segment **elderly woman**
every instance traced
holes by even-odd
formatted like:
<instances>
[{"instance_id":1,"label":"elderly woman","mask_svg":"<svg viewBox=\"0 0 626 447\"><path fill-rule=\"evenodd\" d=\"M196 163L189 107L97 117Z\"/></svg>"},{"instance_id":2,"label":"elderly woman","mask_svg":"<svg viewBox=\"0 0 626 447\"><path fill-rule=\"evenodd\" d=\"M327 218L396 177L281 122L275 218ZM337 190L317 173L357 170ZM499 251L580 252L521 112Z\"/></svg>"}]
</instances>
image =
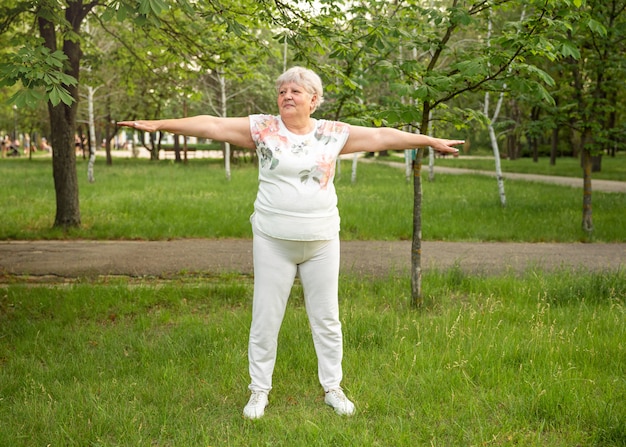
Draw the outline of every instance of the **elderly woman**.
<instances>
[{"instance_id":1,"label":"elderly woman","mask_svg":"<svg viewBox=\"0 0 626 447\"><path fill-rule=\"evenodd\" d=\"M340 155L363 151L397 150L428 146L440 152L457 154L458 150L452 147L464 141L439 139L388 128L371 128L350 125L340 122L311 118L312 114L323 101L322 81L313 71L300 67L293 67L281 75L276 82L279 115L253 115L246 117L223 118L205 115L178 119L124 121L117 124L148 132L162 131L227 142L245 148L256 150L259 160L259 185L251 220L253 240L254 288L248 351L251 396L243 411L245 418L254 419L262 417L268 403L276 357L278 336L289 296L296 274L300 277L304 292L306 308L318 361L318 376L325 393L325 402L341 415L352 415L356 408L341 389L343 345L338 305L339 245L340 221L334 184L335 163Z\"/></svg>"}]
</instances>

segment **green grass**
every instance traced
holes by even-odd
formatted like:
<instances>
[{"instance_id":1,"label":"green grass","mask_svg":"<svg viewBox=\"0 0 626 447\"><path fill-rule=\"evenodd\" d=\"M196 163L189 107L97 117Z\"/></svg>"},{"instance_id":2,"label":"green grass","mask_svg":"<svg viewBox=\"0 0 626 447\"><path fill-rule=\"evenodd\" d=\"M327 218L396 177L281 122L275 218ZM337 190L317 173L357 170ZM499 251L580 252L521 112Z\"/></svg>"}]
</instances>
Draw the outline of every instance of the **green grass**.
<instances>
[{"instance_id":1,"label":"green grass","mask_svg":"<svg viewBox=\"0 0 626 447\"><path fill-rule=\"evenodd\" d=\"M250 317L251 279L227 276L210 281L134 282L123 280L43 286L12 284L0 289L0 445L13 447L41 445L86 446L316 446L339 445L380 446L575 446L622 446L626 444L626 376L625 273L560 272L549 274L533 271L521 276L477 277L453 270L425 274L426 307L416 312L409 307L409 278L402 276L373 280L357 277L341 278L341 304L345 338L344 385L359 411L353 418L340 418L324 405L300 286L294 289L281 335L273 389L265 419L251 423L240 416L247 397L247 336Z\"/></svg>"},{"instance_id":2,"label":"green grass","mask_svg":"<svg viewBox=\"0 0 626 447\"><path fill-rule=\"evenodd\" d=\"M523 274L492 276L468 275L457 268L423 274L424 307L417 311L410 306L410 278L402 273L383 278L341 276L340 295L345 344L344 386L358 407L354 418L339 418L324 403L300 285L294 287L279 342L279 354L266 418L251 423L240 415L248 397L247 344L253 280L235 275L205 278L186 275L174 281L136 280L118 278L39 285L4 276L0 291L0 446L412 446L626 446L626 271L595 272L566 270L548 273L530 269ZM191 160L188 165L140 160L115 160L112 167L96 164L96 184L87 184L85 162L78 162L83 228L67 232L51 229L55 209L50 160L0 160L0 239L84 238L97 239L162 239L188 237L251 237L248 220L256 190L256 168L236 165L228 183L218 162ZM437 175L435 182L424 181L424 240L583 241L580 229L582 192L571 188L512 181L506 183L508 206L502 210L493 178ZM413 187L405 182L402 169L360 163L357 184L351 184L348 162L337 182L344 239L410 239ZM593 192L595 241L626 241L623 221L626 195Z\"/></svg>"},{"instance_id":3,"label":"green grass","mask_svg":"<svg viewBox=\"0 0 626 447\"><path fill-rule=\"evenodd\" d=\"M145 160L115 160L113 167L98 163L95 171L96 183L87 183L86 164L82 159L78 164L82 228L66 232L52 228L55 211L55 200L50 160L42 159L0 160L0 208L4 211L0 223L0 239L59 239L68 238L101 239L242 238L252 237L248 218L252 212L256 189L256 169L252 164L234 166L231 181L227 181L219 161L191 160L186 166L167 161L153 162ZM582 191L576 188L511 180L506 182L507 207L501 208L495 179L474 174L461 176L438 174L434 182L423 181L423 240L566 242L589 240L581 229L582 213ZM350 182L350 162L343 162L341 174L336 182L342 219L342 235L343 240L412 239L413 186L406 182L402 168L359 163L357 183ZM626 241L626 228L623 224L623 211L626 207L626 194L595 192L592 199L594 226L593 242Z\"/></svg>"}]
</instances>

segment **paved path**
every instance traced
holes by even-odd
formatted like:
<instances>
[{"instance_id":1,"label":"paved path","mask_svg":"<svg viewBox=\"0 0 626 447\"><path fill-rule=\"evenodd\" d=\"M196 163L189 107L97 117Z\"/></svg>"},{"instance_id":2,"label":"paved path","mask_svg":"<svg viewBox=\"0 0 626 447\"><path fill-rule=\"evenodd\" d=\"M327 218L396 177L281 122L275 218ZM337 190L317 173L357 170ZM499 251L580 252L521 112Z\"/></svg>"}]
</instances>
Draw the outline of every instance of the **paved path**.
<instances>
[{"instance_id":1,"label":"paved path","mask_svg":"<svg viewBox=\"0 0 626 447\"><path fill-rule=\"evenodd\" d=\"M172 278L182 274L209 275L231 272L247 275L252 273L251 240L225 239L182 239L167 241L22 241L0 242L0 282L9 282L19 279L48 281L67 278L95 278L103 276L114 276ZM552 243L508 243L424 242L422 249L422 265L424 270L445 269L456 266L467 272L493 274L509 271L521 272L529 268L539 267L548 270L567 268L576 269L582 267L594 270L613 270L626 268L626 243L612 244ZM409 271L411 259L411 241L342 241L342 271L370 275L387 275L391 271Z\"/></svg>"},{"instance_id":2,"label":"paved path","mask_svg":"<svg viewBox=\"0 0 626 447\"><path fill-rule=\"evenodd\" d=\"M519 180L554 184L583 189L583 177L573 177L553 176L534 174L503 172L502 175L504 179ZM592 190L595 191L617 193L626 193L626 181L621 181L594 179L592 177ZM496 177L495 171L491 171L460 168L445 167L434 165L434 174L441 173L457 175L468 174L475 174ZM392 166L404 169L405 165L401 162L389 161L383 161L361 157L359 161L382 163ZM427 172L429 167L425 164L422 168L423 172Z\"/></svg>"},{"instance_id":3,"label":"paved path","mask_svg":"<svg viewBox=\"0 0 626 447\"><path fill-rule=\"evenodd\" d=\"M583 188L583 182L582 175L580 178L572 177L550 176L543 175L503 172L503 179L521 180L535 182L548 183L555 184L577 188ZM595 191L617 193L626 193L626 181L619 181L595 179L592 178L592 190ZM460 174L476 174L496 177L495 172L490 171L441 167L435 166L435 173ZM422 169L428 169L426 166Z\"/></svg>"}]
</instances>

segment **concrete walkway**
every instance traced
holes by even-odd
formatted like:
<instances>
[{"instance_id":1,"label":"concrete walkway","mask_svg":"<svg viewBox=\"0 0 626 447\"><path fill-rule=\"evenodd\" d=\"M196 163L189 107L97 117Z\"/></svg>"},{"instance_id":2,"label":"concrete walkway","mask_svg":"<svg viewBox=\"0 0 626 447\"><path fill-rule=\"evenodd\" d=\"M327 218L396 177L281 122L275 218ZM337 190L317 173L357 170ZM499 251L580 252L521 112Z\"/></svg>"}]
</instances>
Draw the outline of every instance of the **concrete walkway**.
<instances>
[{"instance_id":1,"label":"concrete walkway","mask_svg":"<svg viewBox=\"0 0 626 447\"><path fill-rule=\"evenodd\" d=\"M535 182L555 184L577 188L583 188L583 181L582 177L579 178L571 177L550 176L534 174L512 173L506 172L502 174L504 179L519 180ZM626 193L626 181L618 181L595 179L592 178L592 190L595 191L615 193ZM454 168L440 167L434 166L435 173L458 174L473 174L490 176L496 178L495 172L490 171Z\"/></svg>"},{"instance_id":2,"label":"concrete walkway","mask_svg":"<svg viewBox=\"0 0 626 447\"><path fill-rule=\"evenodd\" d=\"M573 177L551 176L534 174L503 172L502 175L504 179L519 180L534 182L554 184L583 189L583 177ZM626 181L619 181L595 179L592 178L592 190L595 191L615 193L626 193ZM472 169L445 167L434 165L434 173L458 175L468 174L481 175L496 177L495 171L478 170ZM404 169L406 165L402 162L388 161L380 161L375 159L360 157L358 161L382 163L399 168ZM424 165L421 172L427 172L429 166Z\"/></svg>"}]
</instances>

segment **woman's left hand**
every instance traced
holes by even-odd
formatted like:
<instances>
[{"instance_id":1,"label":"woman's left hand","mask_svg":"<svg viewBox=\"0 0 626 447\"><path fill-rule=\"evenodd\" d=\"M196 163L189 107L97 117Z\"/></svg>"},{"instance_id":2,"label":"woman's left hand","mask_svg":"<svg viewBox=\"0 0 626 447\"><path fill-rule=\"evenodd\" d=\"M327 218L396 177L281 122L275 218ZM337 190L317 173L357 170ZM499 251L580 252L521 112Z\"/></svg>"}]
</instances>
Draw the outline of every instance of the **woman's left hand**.
<instances>
[{"instance_id":1,"label":"woman's left hand","mask_svg":"<svg viewBox=\"0 0 626 447\"><path fill-rule=\"evenodd\" d=\"M428 145L435 150L442 153L446 153L453 154L455 157L459 155L459 150L453 146L461 145L466 142L463 140L452 140L435 138L431 137L431 143Z\"/></svg>"}]
</instances>

